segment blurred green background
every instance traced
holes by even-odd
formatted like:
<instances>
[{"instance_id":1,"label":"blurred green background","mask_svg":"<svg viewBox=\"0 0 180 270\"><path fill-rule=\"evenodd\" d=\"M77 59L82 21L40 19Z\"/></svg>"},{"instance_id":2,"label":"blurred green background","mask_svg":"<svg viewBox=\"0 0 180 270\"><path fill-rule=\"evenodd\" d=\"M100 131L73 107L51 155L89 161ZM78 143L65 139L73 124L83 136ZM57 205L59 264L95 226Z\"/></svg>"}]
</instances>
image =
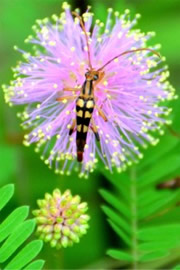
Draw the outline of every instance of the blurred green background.
<instances>
[{"instance_id":1,"label":"blurred green background","mask_svg":"<svg viewBox=\"0 0 180 270\"><path fill-rule=\"evenodd\" d=\"M22 145L23 132L19 126L20 123L16 116L17 108L10 108L4 103L3 92L0 90L0 186L6 183L14 182L16 190L15 196L9 205L9 210L20 205L30 205L32 209L36 208L36 200L43 197L45 192L50 192L57 187L63 190L70 188L74 194L79 194L83 201L89 202L89 214L91 215L90 228L87 235L82 238L79 244L75 244L72 248L60 251L53 250L47 244L44 247L40 257L46 259L45 269L62 269L91 268L94 264L101 265L111 263L111 259L105 258L105 252L108 247L118 245L115 234L109 227L105 220L105 216L102 213L100 207L102 200L98 192L99 187L104 187L108 188L108 184L103 178L94 173L87 180L78 178L75 174L70 177L66 176L57 176L41 161L38 155L34 152L33 147L27 148ZM179 89L180 51L180 0L134 0L78 1L72 1L72 8L79 7L84 12L87 5L91 5L96 17L104 21L106 17L106 8L111 7L121 12L128 7L134 14L139 12L142 16L137 27L145 31L155 31L157 35L152 40L153 44L159 43L162 44L161 54L166 56L171 76L170 81L177 90ZM36 19L47 17L55 13L61 13L61 0L0 0L0 33L1 37L0 44L0 84L8 84L12 77L11 67L16 65L16 62L21 59L21 55L13 50L13 46L16 45L22 49L29 50L29 45L24 44L25 38L32 33L31 28ZM6 214L3 211L0 222Z\"/></svg>"}]
</instances>

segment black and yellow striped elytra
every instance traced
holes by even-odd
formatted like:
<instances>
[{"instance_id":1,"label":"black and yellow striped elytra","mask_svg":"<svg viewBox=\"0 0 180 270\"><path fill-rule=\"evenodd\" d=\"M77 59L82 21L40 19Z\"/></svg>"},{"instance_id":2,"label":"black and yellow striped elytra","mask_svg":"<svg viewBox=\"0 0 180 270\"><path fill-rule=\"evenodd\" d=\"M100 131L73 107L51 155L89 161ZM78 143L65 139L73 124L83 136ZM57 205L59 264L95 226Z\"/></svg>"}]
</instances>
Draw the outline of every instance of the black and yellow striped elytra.
<instances>
[{"instance_id":1,"label":"black and yellow striped elytra","mask_svg":"<svg viewBox=\"0 0 180 270\"><path fill-rule=\"evenodd\" d=\"M95 103L93 98L90 97L90 98L85 99L84 97L80 96L79 97L76 102L76 119L77 131L76 136L77 154L77 158L79 162L81 162L83 158L83 154L87 136L87 134L90 122L94 108Z\"/></svg>"},{"instance_id":2,"label":"black and yellow striped elytra","mask_svg":"<svg viewBox=\"0 0 180 270\"><path fill-rule=\"evenodd\" d=\"M93 81L98 79L98 75L91 72L85 73L86 79L83 85L82 90L80 95L76 101L76 123L77 131L76 135L77 155L77 159L80 163L83 159L83 155L84 149L86 142L87 134L92 116L95 104L93 92ZM96 131L95 133L96 139L99 140L99 136Z\"/></svg>"}]
</instances>

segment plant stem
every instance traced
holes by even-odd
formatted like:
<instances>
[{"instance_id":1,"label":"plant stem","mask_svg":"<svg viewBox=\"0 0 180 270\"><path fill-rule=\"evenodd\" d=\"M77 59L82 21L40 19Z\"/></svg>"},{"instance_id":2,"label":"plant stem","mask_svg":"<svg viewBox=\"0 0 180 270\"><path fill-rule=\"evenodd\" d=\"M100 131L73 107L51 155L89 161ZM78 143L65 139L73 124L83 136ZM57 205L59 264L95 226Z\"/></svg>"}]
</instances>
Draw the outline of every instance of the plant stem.
<instances>
[{"instance_id":1,"label":"plant stem","mask_svg":"<svg viewBox=\"0 0 180 270\"><path fill-rule=\"evenodd\" d=\"M137 261L138 259L137 240L137 229L138 225L137 210L137 188L136 177L136 173L135 168L132 168L130 174L130 179L131 183L130 187L131 197L131 204L132 222L132 255L134 260L132 264L132 269L136 270L137 269L138 269Z\"/></svg>"}]
</instances>

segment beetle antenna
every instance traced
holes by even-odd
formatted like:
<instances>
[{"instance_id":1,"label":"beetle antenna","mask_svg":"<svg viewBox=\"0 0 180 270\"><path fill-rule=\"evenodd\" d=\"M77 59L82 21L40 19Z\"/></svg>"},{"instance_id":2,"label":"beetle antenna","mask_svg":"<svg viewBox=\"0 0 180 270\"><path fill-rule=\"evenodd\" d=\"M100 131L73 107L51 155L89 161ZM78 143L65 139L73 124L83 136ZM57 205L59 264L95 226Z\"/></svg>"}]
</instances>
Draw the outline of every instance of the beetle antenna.
<instances>
[{"instance_id":1,"label":"beetle antenna","mask_svg":"<svg viewBox=\"0 0 180 270\"><path fill-rule=\"evenodd\" d=\"M81 16L77 13L73 11L72 14L79 19L81 27L85 35L86 42L87 46L88 54L88 58L89 66L92 71L93 68L92 67L90 53L90 49L88 39L88 35L86 31L84 23Z\"/></svg>"},{"instance_id":2,"label":"beetle antenna","mask_svg":"<svg viewBox=\"0 0 180 270\"><path fill-rule=\"evenodd\" d=\"M122 53L114 57L105 64L100 68L96 71L99 71L103 69L114 60L124 55L135 52L143 51L147 51L151 52L156 55L160 58L160 54L157 52L151 49L147 48L139 48L141 49L137 49L125 51Z\"/></svg>"}]
</instances>

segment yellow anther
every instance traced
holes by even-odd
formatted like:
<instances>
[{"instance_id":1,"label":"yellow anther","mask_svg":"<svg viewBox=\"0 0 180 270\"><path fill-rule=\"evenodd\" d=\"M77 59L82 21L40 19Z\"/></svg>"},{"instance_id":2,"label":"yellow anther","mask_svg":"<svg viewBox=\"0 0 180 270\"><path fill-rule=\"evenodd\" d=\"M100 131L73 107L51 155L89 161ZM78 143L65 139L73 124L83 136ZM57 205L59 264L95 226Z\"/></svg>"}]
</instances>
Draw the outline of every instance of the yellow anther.
<instances>
[{"instance_id":1,"label":"yellow anther","mask_svg":"<svg viewBox=\"0 0 180 270\"><path fill-rule=\"evenodd\" d=\"M56 89L58 88L58 86L55 82L55 84L53 84L53 88Z\"/></svg>"},{"instance_id":2,"label":"yellow anther","mask_svg":"<svg viewBox=\"0 0 180 270\"><path fill-rule=\"evenodd\" d=\"M54 41L49 41L48 45L49 44L51 46L56 46L56 42Z\"/></svg>"}]
</instances>

